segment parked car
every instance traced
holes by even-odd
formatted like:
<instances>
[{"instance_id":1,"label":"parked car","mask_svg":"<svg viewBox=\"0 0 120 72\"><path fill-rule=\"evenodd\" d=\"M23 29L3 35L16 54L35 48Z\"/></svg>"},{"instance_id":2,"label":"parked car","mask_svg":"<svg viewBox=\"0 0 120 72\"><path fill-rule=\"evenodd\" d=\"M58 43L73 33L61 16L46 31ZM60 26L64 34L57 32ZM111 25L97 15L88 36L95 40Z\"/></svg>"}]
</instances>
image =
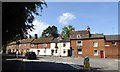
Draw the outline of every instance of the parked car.
<instances>
[{"instance_id":1,"label":"parked car","mask_svg":"<svg viewBox=\"0 0 120 72\"><path fill-rule=\"evenodd\" d=\"M35 53L36 52L27 52L25 56L27 59L37 59L37 57Z\"/></svg>"}]
</instances>

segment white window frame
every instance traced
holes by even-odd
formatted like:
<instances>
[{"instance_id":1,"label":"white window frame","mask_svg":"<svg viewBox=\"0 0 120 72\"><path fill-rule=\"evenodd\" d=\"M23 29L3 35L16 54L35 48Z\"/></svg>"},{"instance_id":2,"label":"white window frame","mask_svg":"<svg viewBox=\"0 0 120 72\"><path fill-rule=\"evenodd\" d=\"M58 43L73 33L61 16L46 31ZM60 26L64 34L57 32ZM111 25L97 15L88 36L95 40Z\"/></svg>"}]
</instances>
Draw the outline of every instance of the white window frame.
<instances>
[{"instance_id":1,"label":"white window frame","mask_svg":"<svg viewBox=\"0 0 120 72\"><path fill-rule=\"evenodd\" d=\"M66 49L63 49L63 54L65 54L66 53ZM65 50L65 53L64 52Z\"/></svg>"},{"instance_id":2,"label":"white window frame","mask_svg":"<svg viewBox=\"0 0 120 72\"><path fill-rule=\"evenodd\" d=\"M26 46L26 44L23 45Z\"/></svg>"},{"instance_id":3,"label":"white window frame","mask_svg":"<svg viewBox=\"0 0 120 72\"><path fill-rule=\"evenodd\" d=\"M81 55L82 55L82 48L80 52L78 49L78 54Z\"/></svg>"},{"instance_id":4,"label":"white window frame","mask_svg":"<svg viewBox=\"0 0 120 72\"><path fill-rule=\"evenodd\" d=\"M63 43L63 47L67 47L66 46L66 44L67 43ZM64 45L65 44L65 46Z\"/></svg>"},{"instance_id":5,"label":"white window frame","mask_svg":"<svg viewBox=\"0 0 120 72\"><path fill-rule=\"evenodd\" d=\"M83 36L81 34L77 34L77 38L81 38Z\"/></svg>"},{"instance_id":6,"label":"white window frame","mask_svg":"<svg viewBox=\"0 0 120 72\"><path fill-rule=\"evenodd\" d=\"M93 42L93 47L98 47L98 42Z\"/></svg>"},{"instance_id":7,"label":"white window frame","mask_svg":"<svg viewBox=\"0 0 120 72\"><path fill-rule=\"evenodd\" d=\"M118 45L116 43L115 41L114 41L112 41L112 45ZM115 43L116 44L113 44L113 42Z\"/></svg>"},{"instance_id":8,"label":"white window frame","mask_svg":"<svg viewBox=\"0 0 120 72\"><path fill-rule=\"evenodd\" d=\"M47 43L43 43L43 47L47 47Z\"/></svg>"},{"instance_id":9,"label":"white window frame","mask_svg":"<svg viewBox=\"0 0 120 72\"><path fill-rule=\"evenodd\" d=\"M80 40L76 41L77 46L82 46L82 42L83 41ZM78 41L81 41L81 43L78 43Z\"/></svg>"},{"instance_id":10,"label":"white window frame","mask_svg":"<svg viewBox=\"0 0 120 72\"><path fill-rule=\"evenodd\" d=\"M34 47L34 44L31 44L32 47Z\"/></svg>"},{"instance_id":11,"label":"white window frame","mask_svg":"<svg viewBox=\"0 0 120 72\"><path fill-rule=\"evenodd\" d=\"M95 50L94 51L94 56L98 56L98 51L99 50ZM96 51L97 51L96 54L95 51Z\"/></svg>"}]
</instances>

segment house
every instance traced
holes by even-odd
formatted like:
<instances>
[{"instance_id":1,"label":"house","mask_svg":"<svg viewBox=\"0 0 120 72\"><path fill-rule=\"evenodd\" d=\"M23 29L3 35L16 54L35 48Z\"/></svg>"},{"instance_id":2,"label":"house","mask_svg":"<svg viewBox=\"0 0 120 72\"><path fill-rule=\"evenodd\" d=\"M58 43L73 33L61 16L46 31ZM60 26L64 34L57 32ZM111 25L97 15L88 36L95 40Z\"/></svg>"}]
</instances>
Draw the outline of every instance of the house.
<instances>
[{"instance_id":1,"label":"house","mask_svg":"<svg viewBox=\"0 0 120 72\"><path fill-rule=\"evenodd\" d=\"M105 50L104 35L102 34L91 34L90 31L90 27L88 27L87 30L72 31L70 34L70 46L72 49L72 56L77 57L82 57L86 56L93 57L105 58Z\"/></svg>"},{"instance_id":2,"label":"house","mask_svg":"<svg viewBox=\"0 0 120 72\"><path fill-rule=\"evenodd\" d=\"M59 37L57 38L56 38L52 40L50 45L52 53L52 56L70 56L70 39L64 39Z\"/></svg>"},{"instance_id":3,"label":"house","mask_svg":"<svg viewBox=\"0 0 120 72\"><path fill-rule=\"evenodd\" d=\"M105 50L106 58L120 58L120 46L119 48L120 44L120 35L105 35Z\"/></svg>"},{"instance_id":4,"label":"house","mask_svg":"<svg viewBox=\"0 0 120 72\"><path fill-rule=\"evenodd\" d=\"M8 54L15 54L16 52L17 46L15 41L12 42L7 45L6 52Z\"/></svg>"},{"instance_id":5,"label":"house","mask_svg":"<svg viewBox=\"0 0 120 72\"><path fill-rule=\"evenodd\" d=\"M36 53L36 55L51 55L51 51L50 47L51 39L52 41L53 37L41 37L37 39L35 39L32 43L31 41L31 46L29 51L32 51Z\"/></svg>"},{"instance_id":6,"label":"house","mask_svg":"<svg viewBox=\"0 0 120 72\"><path fill-rule=\"evenodd\" d=\"M25 39L19 40L20 43L18 45L16 41L14 41L10 43L7 45L7 50L5 51L9 54L14 54L18 51L19 54L21 55L25 55L26 52L30 50L29 49L31 45L31 42L35 39L33 38L29 38Z\"/></svg>"}]
</instances>

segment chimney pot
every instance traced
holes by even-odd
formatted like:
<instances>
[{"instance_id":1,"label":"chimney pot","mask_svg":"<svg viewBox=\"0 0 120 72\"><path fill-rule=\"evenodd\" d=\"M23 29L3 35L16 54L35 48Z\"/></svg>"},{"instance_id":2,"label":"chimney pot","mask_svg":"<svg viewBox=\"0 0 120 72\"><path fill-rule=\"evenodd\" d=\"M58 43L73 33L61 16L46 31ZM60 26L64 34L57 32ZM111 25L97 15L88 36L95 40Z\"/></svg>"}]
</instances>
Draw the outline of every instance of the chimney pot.
<instances>
[{"instance_id":1,"label":"chimney pot","mask_svg":"<svg viewBox=\"0 0 120 72\"><path fill-rule=\"evenodd\" d=\"M35 39L37 39L38 38L36 33L35 35Z\"/></svg>"}]
</instances>

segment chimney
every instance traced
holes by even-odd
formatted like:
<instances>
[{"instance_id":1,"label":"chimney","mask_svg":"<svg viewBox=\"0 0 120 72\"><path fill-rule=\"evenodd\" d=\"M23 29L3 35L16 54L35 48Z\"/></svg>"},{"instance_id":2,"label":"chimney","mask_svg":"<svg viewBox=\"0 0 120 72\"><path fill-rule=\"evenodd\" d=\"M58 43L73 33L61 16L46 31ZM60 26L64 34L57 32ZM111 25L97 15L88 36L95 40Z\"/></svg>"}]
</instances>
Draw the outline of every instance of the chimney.
<instances>
[{"instance_id":1,"label":"chimney","mask_svg":"<svg viewBox=\"0 0 120 72\"><path fill-rule=\"evenodd\" d=\"M30 34L29 36L30 40L32 37Z\"/></svg>"},{"instance_id":2,"label":"chimney","mask_svg":"<svg viewBox=\"0 0 120 72\"><path fill-rule=\"evenodd\" d=\"M37 39L38 38L36 33L35 35L35 39Z\"/></svg>"},{"instance_id":3,"label":"chimney","mask_svg":"<svg viewBox=\"0 0 120 72\"><path fill-rule=\"evenodd\" d=\"M87 26L87 31L91 32L90 31L90 28L91 27Z\"/></svg>"},{"instance_id":4,"label":"chimney","mask_svg":"<svg viewBox=\"0 0 120 72\"><path fill-rule=\"evenodd\" d=\"M60 40L62 40L62 31L59 37L60 37Z\"/></svg>"}]
</instances>

